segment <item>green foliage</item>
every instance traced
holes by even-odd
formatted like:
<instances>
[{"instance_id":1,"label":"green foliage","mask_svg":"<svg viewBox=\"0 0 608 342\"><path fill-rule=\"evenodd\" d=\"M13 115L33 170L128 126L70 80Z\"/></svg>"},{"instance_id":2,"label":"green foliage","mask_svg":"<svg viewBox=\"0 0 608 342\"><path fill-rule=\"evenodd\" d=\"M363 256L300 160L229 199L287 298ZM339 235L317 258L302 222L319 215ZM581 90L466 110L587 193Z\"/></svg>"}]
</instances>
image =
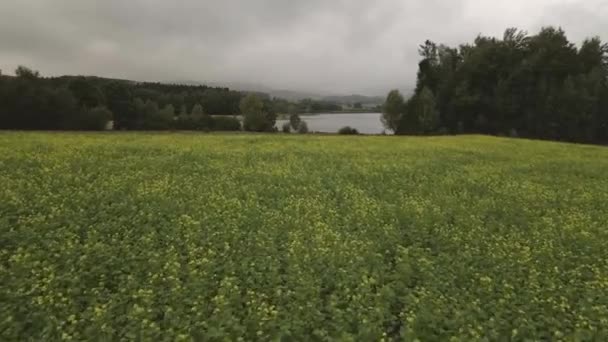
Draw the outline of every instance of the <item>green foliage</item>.
<instances>
[{"instance_id":1,"label":"green foliage","mask_svg":"<svg viewBox=\"0 0 608 342\"><path fill-rule=\"evenodd\" d=\"M213 130L218 131L241 131L241 123L238 118L225 116L217 116L212 118L212 122L213 122L212 126Z\"/></svg>"},{"instance_id":2,"label":"green foliage","mask_svg":"<svg viewBox=\"0 0 608 342\"><path fill-rule=\"evenodd\" d=\"M176 120L176 128L184 130L194 130L209 131L212 129L213 119L208 115L198 115L184 114L180 114Z\"/></svg>"},{"instance_id":3,"label":"green foliage","mask_svg":"<svg viewBox=\"0 0 608 342\"><path fill-rule=\"evenodd\" d=\"M397 134L434 134L439 127L444 127L452 133L464 133L469 132L504 135L514 131L524 137L595 143L608 142L606 134L608 111L608 101L605 96L608 92L608 45L595 38L585 40L579 49L568 40L563 30L549 27L532 36L513 28L506 30L502 39L480 36L472 43L453 48L427 41L420 48L421 60L419 67L417 84L413 97L409 99L398 121Z\"/></svg>"},{"instance_id":4,"label":"green foliage","mask_svg":"<svg viewBox=\"0 0 608 342\"><path fill-rule=\"evenodd\" d=\"M338 111L342 109L340 105L334 102L328 101L318 101L309 99L305 99L300 101L299 105L303 108L305 108L307 113L316 113L330 111Z\"/></svg>"},{"instance_id":5,"label":"green foliage","mask_svg":"<svg viewBox=\"0 0 608 342\"><path fill-rule=\"evenodd\" d=\"M278 113L283 113L281 114L289 113L291 104L290 103L290 102L284 99L276 98L271 99L271 104L273 112Z\"/></svg>"},{"instance_id":6,"label":"green foliage","mask_svg":"<svg viewBox=\"0 0 608 342\"><path fill-rule=\"evenodd\" d=\"M137 128L145 130L165 130L170 128L173 122L174 114L167 111L161 111L158 106L156 102L149 100L139 109L142 112L138 112L139 122ZM138 106L136 103L136 109Z\"/></svg>"},{"instance_id":7,"label":"green foliage","mask_svg":"<svg viewBox=\"0 0 608 342\"><path fill-rule=\"evenodd\" d=\"M96 86L91 82L84 77L77 77L70 82L68 88L72 93L77 100L80 106L87 108L92 108L102 106L105 104L105 100L104 95L100 88Z\"/></svg>"},{"instance_id":8,"label":"green foliage","mask_svg":"<svg viewBox=\"0 0 608 342\"><path fill-rule=\"evenodd\" d=\"M191 112L191 115L196 117L200 117L204 115L205 115L204 109L203 109L202 105L198 104L195 104Z\"/></svg>"},{"instance_id":9,"label":"green foliage","mask_svg":"<svg viewBox=\"0 0 608 342\"><path fill-rule=\"evenodd\" d=\"M254 94L250 94L241 100L240 109L243 116L243 127L245 131L268 132L273 131L276 119L276 117L267 111L262 100Z\"/></svg>"},{"instance_id":10,"label":"green foliage","mask_svg":"<svg viewBox=\"0 0 608 342\"><path fill-rule=\"evenodd\" d=\"M301 134L305 134L309 132L307 123L305 121L301 121L298 125L297 128L297 132Z\"/></svg>"},{"instance_id":11,"label":"green foliage","mask_svg":"<svg viewBox=\"0 0 608 342\"><path fill-rule=\"evenodd\" d=\"M125 129L136 129L138 125L138 113L141 113L140 109L135 107L132 98L132 94L128 86L121 82L113 82L105 85L104 92L106 97L108 109L114 114L114 128L122 130Z\"/></svg>"},{"instance_id":12,"label":"green foliage","mask_svg":"<svg viewBox=\"0 0 608 342\"><path fill-rule=\"evenodd\" d=\"M19 77L9 78L3 78L0 87L0 129L43 129L47 130L72 129L71 119L77 118L80 111L77 102L69 90L64 87L52 88L45 87L45 80L38 77L38 73L22 67L17 70Z\"/></svg>"},{"instance_id":13,"label":"green foliage","mask_svg":"<svg viewBox=\"0 0 608 342\"><path fill-rule=\"evenodd\" d=\"M349 127L351 126L346 126L339 129L338 133L344 135L356 135L360 133L354 128Z\"/></svg>"},{"instance_id":14,"label":"green foliage","mask_svg":"<svg viewBox=\"0 0 608 342\"><path fill-rule=\"evenodd\" d=\"M9 129L71 130L99 130L104 129L113 116L111 112L101 105L104 100L102 95L98 88L90 87L86 80L79 78L65 86L55 87L48 87L46 79L41 78L38 72L25 67L19 67L16 71L18 77L0 80L0 128Z\"/></svg>"},{"instance_id":15,"label":"green foliage","mask_svg":"<svg viewBox=\"0 0 608 342\"><path fill-rule=\"evenodd\" d=\"M182 130L196 130L200 126L197 122L190 114L181 112L177 117L176 120L176 128Z\"/></svg>"},{"instance_id":16,"label":"green foliage","mask_svg":"<svg viewBox=\"0 0 608 342\"><path fill-rule=\"evenodd\" d=\"M167 104L160 110L159 115L160 120L164 123L164 128L160 128L163 129L167 129L174 128L175 126L176 115L175 114L175 109L173 105L171 104Z\"/></svg>"},{"instance_id":17,"label":"green foliage","mask_svg":"<svg viewBox=\"0 0 608 342\"><path fill-rule=\"evenodd\" d=\"M85 130L105 130L108 124L108 122L112 120L113 115L111 111L106 108L102 106L92 108L83 110L83 114L79 115L79 120L74 120L77 124L78 129Z\"/></svg>"},{"instance_id":18,"label":"green foliage","mask_svg":"<svg viewBox=\"0 0 608 342\"><path fill-rule=\"evenodd\" d=\"M181 115L188 115L188 111L186 105L184 104L182 104L179 111L178 116Z\"/></svg>"},{"instance_id":19,"label":"green foliage","mask_svg":"<svg viewBox=\"0 0 608 342\"><path fill-rule=\"evenodd\" d=\"M198 130L235 130L240 129L233 118L217 120L213 117L241 115L240 104L243 97L242 93L224 88L213 88L202 85L198 86L128 81L85 76L66 76L51 78L42 78L38 72L21 66L16 72L19 77L0 77L0 129L87 129L78 125L86 119L79 117L87 114L87 110L96 107L107 107L113 114L113 128L120 130L134 130L149 129L158 130L175 129ZM359 101L377 101L373 99L360 96L346 97L333 97L323 100L306 99L296 102L278 98L273 98L263 93L256 93L262 103L262 110L250 115L246 125L249 130L273 132L277 113L289 113L341 111L342 107L339 103L351 103L355 100ZM52 108L47 104L50 94L62 93L67 88L76 101L76 109ZM169 116L160 109L157 114L151 115L142 108L148 101L155 102L159 109L173 106L176 118L171 121L167 120ZM298 124L292 128L297 131ZM149 118L154 121L146 122Z\"/></svg>"},{"instance_id":20,"label":"green foliage","mask_svg":"<svg viewBox=\"0 0 608 342\"><path fill-rule=\"evenodd\" d=\"M32 80L38 79L40 77L40 73L31 69L27 67L19 65L15 71L16 76L19 78L25 79Z\"/></svg>"},{"instance_id":21,"label":"green foliage","mask_svg":"<svg viewBox=\"0 0 608 342\"><path fill-rule=\"evenodd\" d=\"M158 107L165 108L170 105L181 110L178 114L188 113L188 109L193 109L196 116L200 108L205 108L205 113L211 115L238 115L241 93L224 88L212 88L204 86L194 86L126 81L106 79L97 77L67 76L52 78L42 78L38 72L22 66L16 70L17 77L0 77L0 129L88 129L78 125L87 121L85 117L89 109L104 106L113 112L115 129L124 130L149 129L168 129L177 127L174 122L167 126L168 114L159 109L160 116L147 115L136 99L144 104L149 101L156 103ZM211 129L212 125L210 116L195 121L203 121L206 129ZM69 108L56 106L75 103L75 106ZM72 97L76 101L67 101L66 97ZM142 122L151 117L154 122ZM234 121L230 125L234 129Z\"/></svg>"},{"instance_id":22,"label":"green foliage","mask_svg":"<svg viewBox=\"0 0 608 342\"><path fill-rule=\"evenodd\" d=\"M298 108L295 104L291 103L288 107L288 114L290 114L290 116L298 113Z\"/></svg>"},{"instance_id":23,"label":"green foliage","mask_svg":"<svg viewBox=\"0 0 608 342\"><path fill-rule=\"evenodd\" d=\"M40 93L33 96L41 96L34 103L37 108L33 108L31 113L34 118L29 120L38 120L37 125L41 128L46 127L54 129L61 129L70 128L70 122L72 118L79 118L86 109L79 108L77 101L68 89L64 88L52 89L39 88Z\"/></svg>"},{"instance_id":24,"label":"green foliage","mask_svg":"<svg viewBox=\"0 0 608 342\"><path fill-rule=\"evenodd\" d=\"M388 95L383 107L382 115L381 119L383 124L387 129L397 132L399 124L399 122L403 116L405 109L405 105L404 98L398 90L391 90Z\"/></svg>"},{"instance_id":25,"label":"green foliage","mask_svg":"<svg viewBox=\"0 0 608 342\"><path fill-rule=\"evenodd\" d=\"M288 122L287 122L282 125L282 132L285 133L290 133L291 131L291 129L292 125Z\"/></svg>"},{"instance_id":26,"label":"green foliage","mask_svg":"<svg viewBox=\"0 0 608 342\"><path fill-rule=\"evenodd\" d=\"M475 136L418 138L322 136L147 134L0 133L0 242L1 341L102 340L262 340L441 341L606 340L608 331L606 240L608 149L601 147Z\"/></svg>"},{"instance_id":27,"label":"green foliage","mask_svg":"<svg viewBox=\"0 0 608 342\"><path fill-rule=\"evenodd\" d=\"M291 129L296 130L297 130L300 125L302 121L299 115L294 113L289 116L289 124L291 125Z\"/></svg>"},{"instance_id":28,"label":"green foliage","mask_svg":"<svg viewBox=\"0 0 608 342\"><path fill-rule=\"evenodd\" d=\"M168 104L164 106L164 107L161 111L165 116L170 117L173 119L175 116L175 109L173 105L172 104Z\"/></svg>"},{"instance_id":29,"label":"green foliage","mask_svg":"<svg viewBox=\"0 0 608 342\"><path fill-rule=\"evenodd\" d=\"M415 95L408 101L407 105L406 114L400 127L407 132L418 133L431 133L435 131L439 123L439 114L437 110L434 96L428 87L423 87L420 93ZM402 125L408 125L411 127L405 127Z\"/></svg>"}]
</instances>

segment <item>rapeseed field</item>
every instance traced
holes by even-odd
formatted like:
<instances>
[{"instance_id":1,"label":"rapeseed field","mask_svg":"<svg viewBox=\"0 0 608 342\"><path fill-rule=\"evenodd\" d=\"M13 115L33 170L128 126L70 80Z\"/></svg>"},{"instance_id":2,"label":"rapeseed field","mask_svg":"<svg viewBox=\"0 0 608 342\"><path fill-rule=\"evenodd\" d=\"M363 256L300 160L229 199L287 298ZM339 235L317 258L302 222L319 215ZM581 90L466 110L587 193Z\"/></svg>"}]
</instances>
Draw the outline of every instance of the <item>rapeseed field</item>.
<instances>
[{"instance_id":1,"label":"rapeseed field","mask_svg":"<svg viewBox=\"0 0 608 342\"><path fill-rule=\"evenodd\" d=\"M199 341L228 340L334 340L385 341L560 340L575 341L608 340L608 148L480 136L440 137L382 137L291 135L108 133L0 133L0 341L102 340Z\"/></svg>"}]
</instances>

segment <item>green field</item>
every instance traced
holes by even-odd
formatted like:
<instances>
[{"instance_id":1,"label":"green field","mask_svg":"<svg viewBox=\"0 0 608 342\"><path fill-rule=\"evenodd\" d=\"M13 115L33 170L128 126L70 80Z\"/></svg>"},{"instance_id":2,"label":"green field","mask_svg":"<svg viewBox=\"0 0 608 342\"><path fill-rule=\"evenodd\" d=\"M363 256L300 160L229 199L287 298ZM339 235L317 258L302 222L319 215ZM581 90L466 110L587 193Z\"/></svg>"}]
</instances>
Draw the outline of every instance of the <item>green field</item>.
<instances>
[{"instance_id":1,"label":"green field","mask_svg":"<svg viewBox=\"0 0 608 342\"><path fill-rule=\"evenodd\" d=\"M126 133L0 133L0 340L197 340L412 340L431 341L510 340L606 340L608 329L608 148L478 136L413 138L274 135L229 135Z\"/></svg>"}]
</instances>

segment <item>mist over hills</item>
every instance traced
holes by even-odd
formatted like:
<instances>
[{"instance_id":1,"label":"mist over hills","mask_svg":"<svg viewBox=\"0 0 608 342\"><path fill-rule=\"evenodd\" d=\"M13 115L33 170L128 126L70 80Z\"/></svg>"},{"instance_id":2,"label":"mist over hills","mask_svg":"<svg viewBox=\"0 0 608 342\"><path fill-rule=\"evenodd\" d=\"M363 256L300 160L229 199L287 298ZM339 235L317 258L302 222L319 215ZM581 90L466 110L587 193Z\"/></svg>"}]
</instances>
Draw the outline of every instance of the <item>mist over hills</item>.
<instances>
[{"instance_id":1,"label":"mist over hills","mask_svg":"<svg viewBox=\"0 0 608 342\"><path fill-rule=\"evenodd\" d=\"M297 101L305 99L309 99L332 102L339 104L350 104L357 103L373 105L381 105L385 100L384 96L373 96L357 94L326 94L308 91L284 89L275 89L262 84L242 82L209 82L187 81L179 81L180 84L201 85L205 85L213 87L227 87L233 90L248 92L264 93L270 96L291 101Z\"/></svg>"}]
</instances>

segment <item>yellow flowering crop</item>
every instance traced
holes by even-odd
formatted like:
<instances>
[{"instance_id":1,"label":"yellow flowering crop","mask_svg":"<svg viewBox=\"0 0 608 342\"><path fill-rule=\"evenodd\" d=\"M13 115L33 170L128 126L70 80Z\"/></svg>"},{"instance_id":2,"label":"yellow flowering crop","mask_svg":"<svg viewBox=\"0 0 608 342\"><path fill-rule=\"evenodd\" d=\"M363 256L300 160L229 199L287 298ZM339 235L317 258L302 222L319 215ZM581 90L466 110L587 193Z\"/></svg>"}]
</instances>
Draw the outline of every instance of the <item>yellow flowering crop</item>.
<instances>
[{"instance_id":1,"label":"yellow flowering crop","mask_svg":"<svg viewBox=\"0 0 608 342\"><path fill-rule=\"evenodd\" d=\"M105 340L194 341L223 340L336 340L387 341L556 340L575 341L608 340L608 148L478 136L446 137L384 137L165 133L14 133L0 133L0 341Z\"/></svg>"}]
</instances>

